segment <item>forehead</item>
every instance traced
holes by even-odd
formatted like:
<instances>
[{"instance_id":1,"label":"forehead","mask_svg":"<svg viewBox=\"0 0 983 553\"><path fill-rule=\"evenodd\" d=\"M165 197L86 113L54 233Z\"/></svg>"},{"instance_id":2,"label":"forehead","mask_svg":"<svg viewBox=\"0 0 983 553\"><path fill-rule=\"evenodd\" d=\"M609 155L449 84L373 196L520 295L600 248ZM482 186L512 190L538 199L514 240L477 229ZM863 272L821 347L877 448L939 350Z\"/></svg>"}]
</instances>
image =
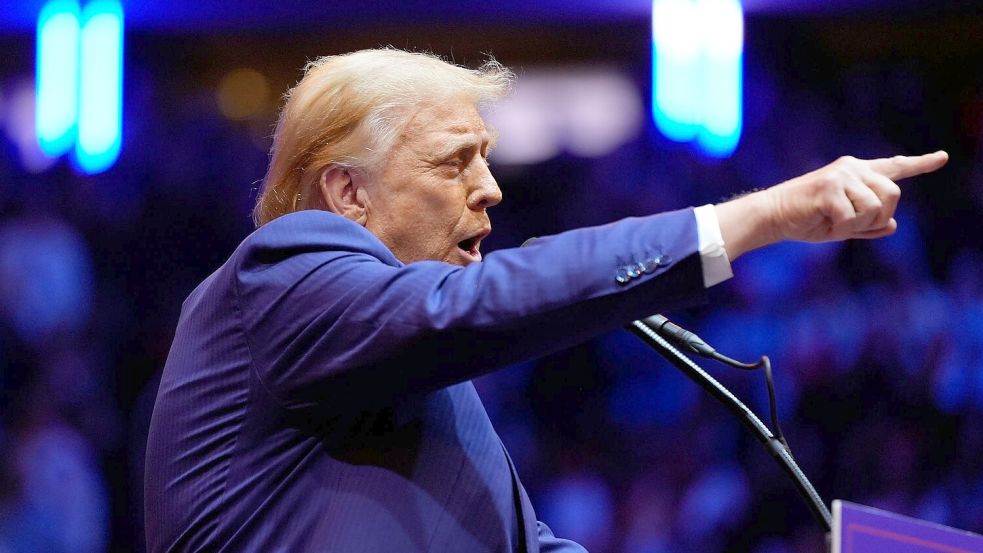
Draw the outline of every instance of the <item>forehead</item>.
<instances>
[{"instance_id":1,"label":"forehead","mask_svg":"<svg viewBox=\"0 0 983 553\"><path fill-rule=\"evenodd\" d=\"M490 140L490 135L478 111L473 103L465 98L454 98L439 102L430 102L421 105L412 113L403 129L402 135L404 139L436 142L452 136L462 138L474 137L480 140Z\"/></svg>"}]
</instances>

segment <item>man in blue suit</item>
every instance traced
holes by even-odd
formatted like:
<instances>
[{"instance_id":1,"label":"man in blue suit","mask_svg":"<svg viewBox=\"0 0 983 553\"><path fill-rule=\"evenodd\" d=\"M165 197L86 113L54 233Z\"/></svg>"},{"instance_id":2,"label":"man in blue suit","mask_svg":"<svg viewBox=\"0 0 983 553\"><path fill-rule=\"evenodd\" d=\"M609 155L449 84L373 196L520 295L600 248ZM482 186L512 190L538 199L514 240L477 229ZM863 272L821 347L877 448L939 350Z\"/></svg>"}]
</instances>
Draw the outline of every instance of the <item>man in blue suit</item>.
<instances>
[{"instance_id":1,"label":"man in blue suit","mask_svg":"<svg viewBox=\"0 0 983 553\"><path fill-rule=\"evenodd\" d=\"M495 139L477 109L507 91L512 74L492 61L476 71L457 67L430 56L378 49L317 60L290 94L277 126L270 168L256 210L258 229L186 299L159 389L149 436L145 479L147 540L151 551L364 552L578 552L581 546L556 537L537 518L508 454L491 425L469 379L492 370L563 348L650 314L699 301L705 288L730 276L730 261L750 249L784 239L815 241L886 236L896 230L893 214L900 192L893 180L936 169L946 162L945 153L868 161L844 158L820 170L727 203L626 220L539 239L526 248L493 252L482 263L481 241L491 230L488 212L502 197L486 161Z\"/></svg>"}]
</instances>

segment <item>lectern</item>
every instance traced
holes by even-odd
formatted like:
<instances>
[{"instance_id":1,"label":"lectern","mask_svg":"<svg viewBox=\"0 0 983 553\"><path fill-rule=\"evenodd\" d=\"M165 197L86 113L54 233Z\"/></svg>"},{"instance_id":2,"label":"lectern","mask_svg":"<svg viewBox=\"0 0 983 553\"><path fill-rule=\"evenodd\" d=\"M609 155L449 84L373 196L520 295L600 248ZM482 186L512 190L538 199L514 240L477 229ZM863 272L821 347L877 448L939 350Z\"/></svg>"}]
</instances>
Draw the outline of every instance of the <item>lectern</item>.
<instances>
[{"instance_id":1,"label":"lectern","mask_svg":"<svg viewBox=\"0 0 983 553\"><path fill-rule=\"evenodd\" d=\"M869 507L834 499L832 506L833 521L831 535L831 553L983 553L983 536Z\"/></svg>"}]
</instances>

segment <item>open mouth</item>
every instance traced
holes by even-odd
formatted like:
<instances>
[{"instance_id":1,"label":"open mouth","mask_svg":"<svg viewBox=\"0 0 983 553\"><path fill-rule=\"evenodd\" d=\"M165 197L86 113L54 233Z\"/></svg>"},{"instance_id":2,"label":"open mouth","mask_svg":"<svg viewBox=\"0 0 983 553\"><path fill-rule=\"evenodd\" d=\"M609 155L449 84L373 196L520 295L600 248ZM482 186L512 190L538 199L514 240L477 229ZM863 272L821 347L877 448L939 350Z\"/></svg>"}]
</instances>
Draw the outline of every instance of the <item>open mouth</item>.
<instances>
[{"instance_id":1,"label":"open mouth","mask_svg":"<svg viewBox=\"0 0 983 553\"><path fill-rule=\"evenodd\" d=\"M463 251L465 255L474 260L481 260L480 246L481 240L490 233L490 230L484 230L478 234L463 240L457 243L458 248Z\"/></svg>"}]
</instances>

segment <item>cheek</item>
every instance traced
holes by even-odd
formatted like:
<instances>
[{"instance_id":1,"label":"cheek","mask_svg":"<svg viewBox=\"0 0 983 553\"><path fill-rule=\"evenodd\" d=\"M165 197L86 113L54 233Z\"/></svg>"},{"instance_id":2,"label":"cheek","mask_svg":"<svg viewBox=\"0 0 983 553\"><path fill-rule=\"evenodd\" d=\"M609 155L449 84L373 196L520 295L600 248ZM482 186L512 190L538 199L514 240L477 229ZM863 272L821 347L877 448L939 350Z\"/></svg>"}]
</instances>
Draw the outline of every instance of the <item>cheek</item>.
<instances>
[{"instance_id":1,"label":"cheek","mask_svg":"<svg viewBox=\"0 0 983 553\"><path fill-rule=\"evenodd\" d=\"M441 186L429 191L429 193L420 195L409 209L413 209L412 216L420 221L420 226L434 231L446 233L453 233L461 221L463 215L467 210L466 196L461 186L449 181L445 186Z\"/></svg>"},{"instance_id":2,"label":"cheek","mask_svg":"<svg viewBox=\"0 0 983 553\"><path fill-rule=\"evenodd\" d=\"M437 182L414 182L397 190L390 189L391 194L374 205L377 215L376 224L387 238L385 242L395 251L399 252L404 261L426 259L452 260L457 252L457 237L461 233L467 211L466 195L462 184L445 178Z\"/></svg>"},{"instance_id":3,"label":"cheek","mask_svg":"<svg viewBox=\"0 0 983 553\"><path fill-rule=\"evenodd\" d=\"M444 259L448 251L456 247L456 242L452 243L455 229L454 223L437 213L418 205L410 208L414 211L408 212L397 222L398 228L393 234L394 241L414 259Z\"/></svg>"}]
</instances>

